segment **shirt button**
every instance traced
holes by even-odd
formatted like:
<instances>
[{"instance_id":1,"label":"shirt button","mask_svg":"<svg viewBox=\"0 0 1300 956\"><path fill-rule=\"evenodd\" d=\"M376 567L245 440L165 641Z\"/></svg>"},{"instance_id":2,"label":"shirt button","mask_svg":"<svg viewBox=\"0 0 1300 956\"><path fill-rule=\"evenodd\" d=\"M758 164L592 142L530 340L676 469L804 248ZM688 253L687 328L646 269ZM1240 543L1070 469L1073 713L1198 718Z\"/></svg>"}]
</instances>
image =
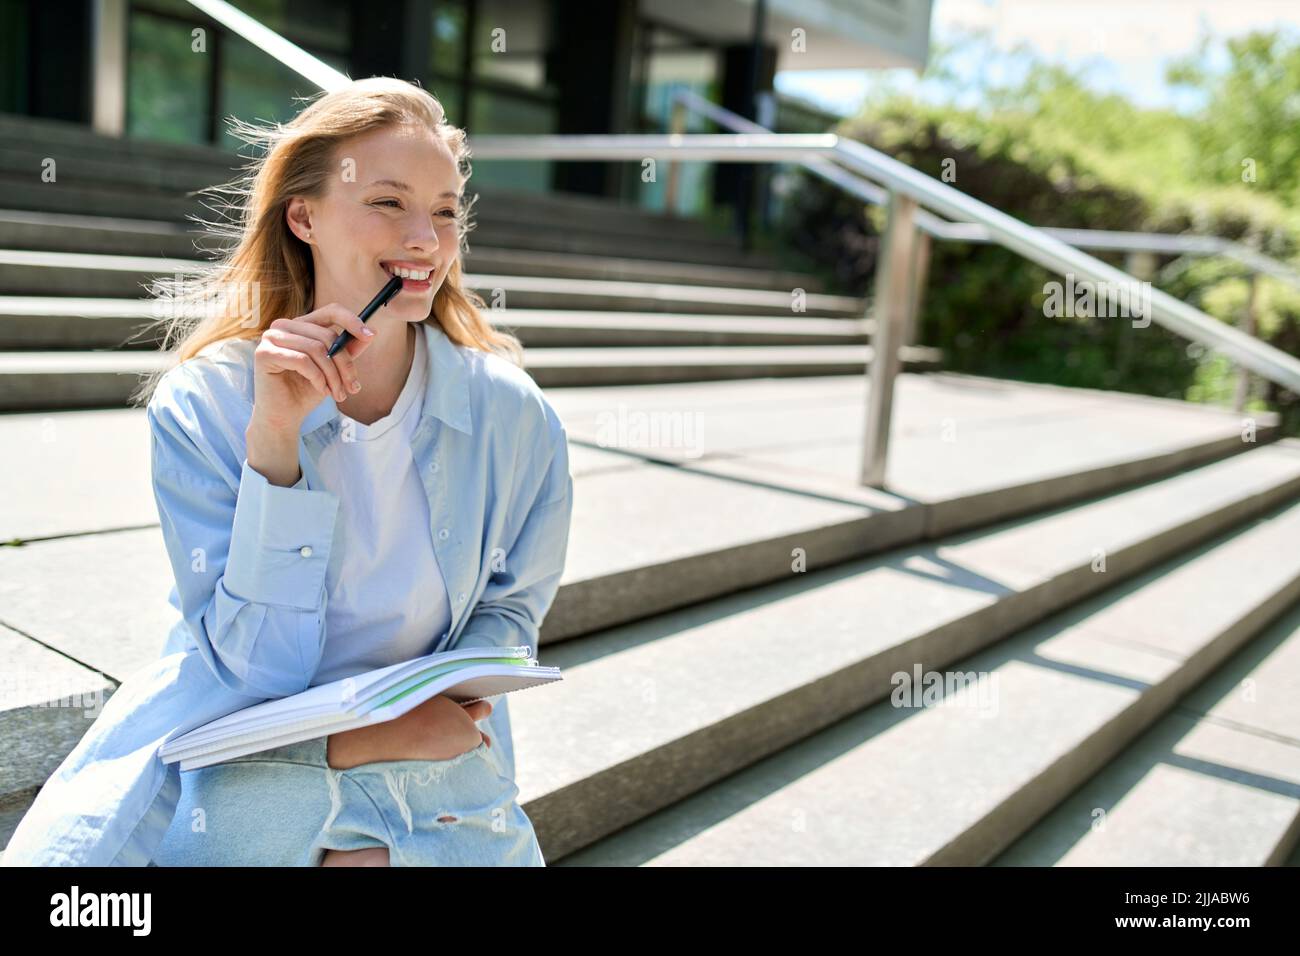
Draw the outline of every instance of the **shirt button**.
<instances>
[{"instance_id":1,"label":"shirt button","mask_svg":"<svg viewBox=\"0 0 1300 956\"><path fill-rule=\"evenodd\" d=\"M439 530L438 535L439 539L445 540L449 537L449 533L448 529L444 528Z\"/></svg>"},{"instance_id":2,"label":"shirt button","mask_svg":"<svg viewBox=\"0 0 1300 956\"><path fill-rule=\"evenodd\" d=\"M466 598L465 592L458 593L457 599L458 603L464 602Z\"/></svg>"},{"instance_id":3,"label":"shirt button","mask_svg":"<svg viewBox=\"0 0 1300 956\"><path fill-rule=\"evenodd\" d=\"M303 545L299 550L300 555L306 558L311 557L313 553L313 549L308 545Z\"/></svg>"},{"instance_id":4,"label":"shirt button","mask_svg":"<svg viewBox=\"0 0 1300 956\"><path fill-rule=\"evenodd\" d=\"M430 472L434 473L438 472L440 466L438 462L433 462L430 466Z\"/></svg>"},{"instance_id":5,"label":"shirt button","mask_svg":"<svg viewBox=\"0 0 1300 956\"><path fill-rule=\"evenodd\" d=\"M445 632L441 635L442 639L446 639L448 636L449 632Z\"/></svg>"}]
</instances>

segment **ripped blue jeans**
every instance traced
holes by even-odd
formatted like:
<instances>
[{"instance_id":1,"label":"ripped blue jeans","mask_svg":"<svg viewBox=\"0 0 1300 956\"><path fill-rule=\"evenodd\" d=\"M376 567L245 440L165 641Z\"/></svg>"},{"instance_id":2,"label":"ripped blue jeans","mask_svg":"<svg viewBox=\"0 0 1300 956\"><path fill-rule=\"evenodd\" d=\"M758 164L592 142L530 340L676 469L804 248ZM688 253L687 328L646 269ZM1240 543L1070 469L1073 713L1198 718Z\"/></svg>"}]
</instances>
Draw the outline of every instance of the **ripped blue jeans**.
<instances>
[{"instance_id":1,"label":"ripped blue jeans","mask_svg":"<svg viewBox=\"0 0 1300 956\"><path fill-rule=\"evenodd\" d=\"M319 866L326 851L387 847L391 866L546 866L532 825L517 801L518 786L498 773L487 753L487 742L447 760L382 760L339 771L327 765L327 737L322 736L181 773L182 792L173 820L150 864L157 866Z\"/></svg>"}]
</instances>

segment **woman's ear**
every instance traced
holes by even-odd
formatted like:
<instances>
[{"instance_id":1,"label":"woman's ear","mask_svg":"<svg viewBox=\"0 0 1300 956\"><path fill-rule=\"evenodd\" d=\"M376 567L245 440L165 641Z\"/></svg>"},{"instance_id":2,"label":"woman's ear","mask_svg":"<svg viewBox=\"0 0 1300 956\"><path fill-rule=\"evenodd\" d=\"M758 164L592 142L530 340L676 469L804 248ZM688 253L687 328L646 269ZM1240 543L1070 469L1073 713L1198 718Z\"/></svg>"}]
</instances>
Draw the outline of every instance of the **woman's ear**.
<instances>
[{"instance_id":1,"label":"woman's ear","mask_svg":"<svg viewBox=\"0 0 1300 956\"><path fill-rule=\"evenodd\" d=\"M286 221L291 231L300 239L310 244L312 231L311 212L306 201L303 197L295 196L290 199L286 208Z\"/></svg>"}]
</instances>

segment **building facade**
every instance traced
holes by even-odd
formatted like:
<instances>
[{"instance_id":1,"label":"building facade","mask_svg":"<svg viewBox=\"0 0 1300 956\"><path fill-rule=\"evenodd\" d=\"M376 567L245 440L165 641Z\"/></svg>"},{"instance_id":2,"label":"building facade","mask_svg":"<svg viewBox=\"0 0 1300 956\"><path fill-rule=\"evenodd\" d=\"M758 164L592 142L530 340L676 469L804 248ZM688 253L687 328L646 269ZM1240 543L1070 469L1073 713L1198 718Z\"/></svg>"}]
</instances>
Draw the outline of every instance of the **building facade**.
<instances>
[{"instance_id":1,"label":"building facade","mask_svg":"<svg viewBox=\"0 0 1300 956\"><path fill-rule=\"evenodd\" d=\"M743 115L774 126L778 115L772 83L776 71L924 66L928 47L930 0L383 0L234 0L234 6L321 60L351 76L392 75L419 82L441 100L451 121L475 134L664 132L669 124L669 91L680 83ZM224 119L285 120L318 88L186 0L0 0L0 111L87 124L109 135L239 148ZM638 170L612 163L476 161L475 185L622 196L654 207L663 194L629 180ZM679 211L701 214L717 203L730 204L744 184L745 170L685 163ZM693 118L689 132L714 132L712 125Z\"/></svg>"}]
</instances>

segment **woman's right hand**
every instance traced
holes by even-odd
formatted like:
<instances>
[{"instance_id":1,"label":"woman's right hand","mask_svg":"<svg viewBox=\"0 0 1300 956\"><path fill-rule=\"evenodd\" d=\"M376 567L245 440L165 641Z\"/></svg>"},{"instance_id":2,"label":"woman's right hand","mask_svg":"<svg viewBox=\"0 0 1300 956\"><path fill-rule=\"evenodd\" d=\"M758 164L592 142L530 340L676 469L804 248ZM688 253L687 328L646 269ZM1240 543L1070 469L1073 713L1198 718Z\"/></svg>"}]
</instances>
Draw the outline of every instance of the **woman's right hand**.
<instances>
[{"instance_id":1,"label":"woman's right hand","mask_svg":"<svg viewBox=\"0 0 1300 956\"><path fill-rule=\"evenodd\" d=\"M254 417L275 429L295 433L307 415L328 394L340 403L360 389L353 359L372 342L373 332L357 315L337 303L331 303L298 318L277 318L263 332L254 354ZM351 332L353 338L331 358L325 354L341 328Z\"/></svg>"},{"instance_id":2,"label":"woman's right hand","mask_svg":"<svg viewBox=\"0 0 1300 956\"><path fill-rule=\"evenodd\" d=\"M435 695L395 719L327 735L327 764L334 769L347 769L367 763L396 760L447 760L473 749L481 743L491 746L491 739L478 729L475 722L486 718L492 711L492 704L484 699L463 706L445 695Z\"/></svg>"}]
</instances>

